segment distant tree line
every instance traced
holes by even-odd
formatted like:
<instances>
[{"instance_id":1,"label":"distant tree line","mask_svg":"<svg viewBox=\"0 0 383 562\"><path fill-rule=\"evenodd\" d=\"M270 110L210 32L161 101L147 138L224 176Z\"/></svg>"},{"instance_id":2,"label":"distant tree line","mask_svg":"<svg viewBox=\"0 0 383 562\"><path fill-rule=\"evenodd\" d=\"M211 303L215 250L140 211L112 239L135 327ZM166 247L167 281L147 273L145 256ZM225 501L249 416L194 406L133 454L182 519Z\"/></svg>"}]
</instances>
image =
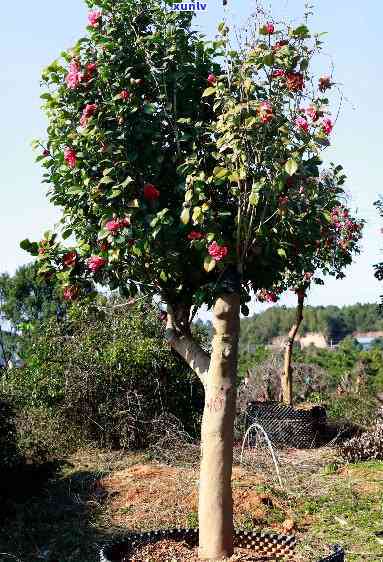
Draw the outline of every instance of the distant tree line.
<instances>
[{"instance_id":1,"label":"distant tree line","mask_svg":"<svg viewBox=\"0 0 383 562\"><path fill-rule=\"evenodd\" d=\"M337 343L347 336L356 331L378 331L383 330L383 318L378 309L376 304L357 304L343 307L332 306L305 307L304 316L300 330L300 335L304 335L310 332L320 332L330 341ZM253 344L268 344L275 336L287 335L294 321L296 313L295 308L288 308L284 306L272 307L261 313L242 320L241 325L241 345L247 347Z\"/></svg>"}]
</instances>

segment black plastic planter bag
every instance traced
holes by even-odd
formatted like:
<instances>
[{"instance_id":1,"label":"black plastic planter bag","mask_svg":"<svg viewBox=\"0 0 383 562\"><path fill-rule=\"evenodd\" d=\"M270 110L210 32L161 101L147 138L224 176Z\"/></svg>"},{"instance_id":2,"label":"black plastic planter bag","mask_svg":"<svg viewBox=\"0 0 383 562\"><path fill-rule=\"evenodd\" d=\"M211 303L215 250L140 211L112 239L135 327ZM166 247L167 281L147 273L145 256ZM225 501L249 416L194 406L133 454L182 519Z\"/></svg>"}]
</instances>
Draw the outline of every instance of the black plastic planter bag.
<instances>
[{"instance_id":1,"label":"black plastic planter bag","mask_svg":"<svg viewBox=\"0 0 383 562\"><path fill-rule=\"evenodd\" d=\"M187 542L191 546L196 546L198 543L198 529L169 529L171 530L154 531L146 533L130 533L123 540L108 544L102 548L100 555L100 562L129 562L131 556L135 548L168 539ZM293 557L296 544L296 538L292 535L286 535L274 534L246 531L235 531L234 546L241 548L246 548L250 551L266 558L281 559L288 559ZM344 562L344 551L340 547L334 546L332 554L327 557L318 560L318 562Z\"/></svg>"}]
</instances>

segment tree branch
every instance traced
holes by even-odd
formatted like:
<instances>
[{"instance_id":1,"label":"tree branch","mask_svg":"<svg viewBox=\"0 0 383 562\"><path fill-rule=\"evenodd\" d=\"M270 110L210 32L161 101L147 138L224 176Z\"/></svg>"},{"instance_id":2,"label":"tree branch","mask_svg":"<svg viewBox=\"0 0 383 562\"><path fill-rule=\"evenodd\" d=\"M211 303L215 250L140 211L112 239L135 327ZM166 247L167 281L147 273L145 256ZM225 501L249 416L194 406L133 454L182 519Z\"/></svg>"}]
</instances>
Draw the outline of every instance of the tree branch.
<instances>
[{"instance_id":1,"label":"tree branch","mask_svg":"<svg viewBox=\"0 0 383 562\"><path fill-rule=\"evenodd\" d=\"M206 384L210 360L210 356L199 344L195 342L191 335L180 331L176 324L174 313L170 306L168 306L167 323L166 328L165 337L170 346L179 354L198 376L204 386Z\"/></svg>"}]
</instances>

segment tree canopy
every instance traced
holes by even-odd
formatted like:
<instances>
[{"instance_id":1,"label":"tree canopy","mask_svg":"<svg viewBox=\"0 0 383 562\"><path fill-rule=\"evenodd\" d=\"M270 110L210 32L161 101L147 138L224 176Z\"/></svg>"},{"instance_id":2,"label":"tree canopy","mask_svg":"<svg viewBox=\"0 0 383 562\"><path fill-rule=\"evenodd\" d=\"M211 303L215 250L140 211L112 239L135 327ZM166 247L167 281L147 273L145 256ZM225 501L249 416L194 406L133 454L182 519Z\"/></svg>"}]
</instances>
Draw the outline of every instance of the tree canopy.
<instances>
[{"instance_id":1,"label":"tree canopy","mask_svg":"<svg viewBox=\"0 0 383 562\"><path fill-rule=\"evenodd\" d=\"M49 121L48 137L39 156L45 169L44 181L50 184L50 201L63 208L62 238L75 237L77 246L64 247L54 233L47 233L39 244L23 241L22 246L40 259L40 270L47 275L56 274L64 287L64 295L68 300L78 297L88 278L132 296L139 290L161 294L167 303L191 306L212 305L216 297L232 283L226 279L235 268L241 280L242 311L246 314L251 291L256 291L261 300L275 300L283 290L300 287L303 280L323 282L314 275L317 270L341 277L344 266L351 262L363 224L350 216L343 189L345 178L341 165L320 171L322 150L328 146L332 128L327 91L335 85L331 76L314 77L310 70L311 59L321 50L321 36L311 34L306 24L295 27L258 24L250 43L234 50L227 25L221 23L216 41L208 42L192 29L192 14L171 11L167 2L119 0L88 1L93 10L89 20L88 34L44 71L43 78L47 91L42 95Z\"/></svg>"}]
</instances>

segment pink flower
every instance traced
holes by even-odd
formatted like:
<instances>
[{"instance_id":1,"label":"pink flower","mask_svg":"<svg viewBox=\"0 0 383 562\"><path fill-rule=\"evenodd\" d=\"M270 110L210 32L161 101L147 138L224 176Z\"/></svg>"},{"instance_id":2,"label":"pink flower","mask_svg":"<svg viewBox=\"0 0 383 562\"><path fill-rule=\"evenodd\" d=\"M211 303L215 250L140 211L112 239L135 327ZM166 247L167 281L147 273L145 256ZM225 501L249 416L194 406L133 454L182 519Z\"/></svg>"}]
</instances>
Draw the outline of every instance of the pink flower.
<instances>
[{"instance_id":1,"label":"pink flower","mask_svg":"<svg viewBox=\"0 0 383 562\"><path fill-rule=\"evenodd\" d=\"M295 125L300 129L307 133L308 131L308 123L306 119L302 117L297 117L295 120Z\"/></svg>"},{"instance_id":2,"label":"pink flower","mask_svg":"<svg viewBox=\"0 0 383 562\"><path fill-rule=\"evenodd\" d=\"M217 77L212 73L208 75L207 81L210 86L211 86L215 85L217 81Z\"/></svg>"},{"instance_id":3,"label":"pink flower","mask_svg":"<svg viewBox=\"0 0 383 562\"><path fill-rule=\"evenodd\" d=\"M272 76L273 78L284 77L286 73L285 72L283 69L277 69L273 71Z\"/></svg>"},{"instance_id":4,"label":"pink flower","mask_svg":"<svg viewBox=\"0 0 383 562\"><path fill-rule=\"evenodd\" d=\"M75 150L68 147L64 149L64 159L70 168L75 168L77 163L77 156Z\"/></svg>"},{"instance_id":5,"label":"pink flower","mask_svg":"<svg viewBox=\"0 0 383 562\"><path fill-rule=\"evenodd\" d=\"M77 88L81 81L82 77L81 68L79 62L75 60L72 60L69 65L69 71L65 79L65 80L67 84L68 88L73 90Z\"/></svg>"},{"instance_id":6,"label":"pink flower","mask_svg":"<svg viewBox=\"0 0 383 562\"><path fill-rule=\"evenodd\" d=\"M196 240L204 238L205 236L204 234L198 231L192 231L188 234L187 238L190 240Z\"/></svg>"},{"instance_id":7,"label":"pink flower","mask_svg":"<svg viewBox=\"0 0 383 562\"><path fill-rule=\"evenodd\" d=\"M159 198L160 194L159 190L157 189L155 185L148 183L150 184L145 184L144 189L144 198L148 200L149 201L153 201Z\"/></svg>"},{"instance_id":8,"label":"pink flower","mask_svg":"<svg viewBox=\"0 0 383 562\"><path fill-rule=\"evenodd\" d=\"M306 272L305 271L304 276L305 281L310 281L312 278L314 274L310 272Z\"/></svg>"},{"instance_id":9,"label":"pink flower","mask_svg":"<svg viewBox=\"0 0 383 562\"><path fill-rule=\"evenodd\" d=\"M275 30L274 24L270 22L268 22L265 26L265 31L269 34L273 34Z\"/></svg>"},{"instance_id":10,"label":"pink flower","mask_svg":"<svg viewBox=\"0 0 383 562\"><path fill-rule=\"evenodd\" d=\"M333 124L331 120L332 119L325 118L327 119L323 119L322 124L322 128L325 134L329 135L333 129Z\"/></svg>"},{"instance_id":11,"label":"pink flower","mask_svg":"<svg viewBox=\"0 0 383 562\"><path fill-rule=\"evenodd\" d=\"M273 109L271 104L267 101L264 101L260 103L258 110L259 116L262 123L265 124L269 123L273 118Z\"/></svg>"},{"instance_id":12,"label":"pink flower","mask_svg":"<svg viewBox=\"0 0 383 562\"><path fill-rule=\"evenodd\" d=\"M93 10L89 12L88 17L88 21L90 26L94 28L97 28L99 25L100 20L102 16L102 11L100 10Z\"/></svg>"},{"instance_id":13,"label":"pink flower","mask_svg":"<svg viewBox=\"0 0 383 562\"><path fill-rule=\"evenodd\" d=\"M127 101L130 97L130 92L126 90L123 90L119 95L120 99L124 100L122 101Z\"/></svg>"},{"instance_id":14,"label":"pink flower","mask_svg":"<svg viewBox=\"0 0 383 562\"><path fill-rule=\"evenodd\" d=\"M209 245L208 250L209 255L216 261L220 261L226 257L228 253L228 247L226 246L221 246L214 241Z\"/></svg>"},{"instance_id":15,"label":"pink flower","mask_svg":"<svg viewBox=\"0 0 383 562\"><path fill-rule=\"evenodd\" d=\"M289 200L288 196L280 196L279 199L279 206L284 207L286 207L288 204Z\"/></svg>"},{"instance_id":16,"label":"pink flower","mask_svg":"<svg viewBox=\"0 0 383 562\"><path fill-rule=\"evenodd\" d=\"M72 301L76 299L78 296L80 291L80 287L77 285L72 285L64 287L63 292L63 296L64 300L68 301Z\"/></svg>"},{"instance_id":17,"label":"pink flower","mask_svg":"<svg viewBox=\"0 0 383 562\"><path fill-rule=\"evenodd\" d=\"M311 118L314 122L318 120L319 116L318 111L315 106L309 106L305 111L306 115Z\"/></svg>"},{"instance_id":18,"label":"pink flower","mask_svg":"<svg viewBox=\"0 0 383 562\"><path fill-rule=\"evenodd\" d=\"M42 153L42 156L47 157L51 154L50 153L48 149L44 149Z\"/></svg>"},{"instance_id":19,"label":"pink flower","mask_svg":"<svg viewBox=\"0 0 383 562\"><path fill-rule=\"evenodd\" d=\"M99 256L92 256L92 257L88 259L87 264L89 269L94 273L98 272L107 262L107 260Z\"/></svg>"}]
</instances>

